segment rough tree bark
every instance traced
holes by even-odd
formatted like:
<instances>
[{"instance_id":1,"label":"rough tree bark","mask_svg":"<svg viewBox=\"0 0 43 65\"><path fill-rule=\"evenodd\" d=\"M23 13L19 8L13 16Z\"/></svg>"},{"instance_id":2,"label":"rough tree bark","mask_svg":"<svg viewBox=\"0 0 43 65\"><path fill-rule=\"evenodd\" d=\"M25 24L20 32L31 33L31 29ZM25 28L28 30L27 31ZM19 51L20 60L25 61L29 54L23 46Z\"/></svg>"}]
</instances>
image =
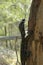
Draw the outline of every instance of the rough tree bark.
<instances>
[{"instance_id":1,"label":"rough tree bark","mask_svg":"<svg viewBox=\"0 0 43 65\"><path fill-rule=\"evenodd\" d=\"M32 4L30 9L30 17L29 17L29 21L28 21L28 37L27 38L22 38L22 40L23 42L22 42L24 46L25 42L28 42L26 43L28 47L27 47L27 54L29 50L31 51L31 54L29 54L29 56L26 56L26 65L43 65L43 0L34 0L32 1ZM21 35L23 37L21 32ZM25 64L22 64L22 65L25 65ZM25 36L25 34L23 34ZM25 61L24 59L23 61ZM23 29L22 29L23 30ZM25 32L24 32L25 33ZM25 41L26 40L26 41ZM25 54L25 53L24 53ZM28 55L28 54L27 55ZM25 58L24 58L25 59Z\"/></svg>"},{"instance_id":2,"label":"rough tree bark","mask_svg":"<svg viewBox=\"0 0 43 65\"><path fill-rule=\"evenodd\" d=\"M38 11L40 6L41 0L33 0L32 3L30 10L30 15L28 23L28 36L30 34L31 35L29 40L28 41L28 51L30 48L32 55L31 56L27 58L27 65L37 65L37 44L38 40L36 38L36 34L34 33L37 33L36 28L36 24L37 26L36 22ZM35 45L34 43L35 46L32 45L34 44L32 43L35 38ZM35 48L33 53L33 47ZM29 33L33 32L32 33L32 34Z\"/></svg>"}]
</instances>

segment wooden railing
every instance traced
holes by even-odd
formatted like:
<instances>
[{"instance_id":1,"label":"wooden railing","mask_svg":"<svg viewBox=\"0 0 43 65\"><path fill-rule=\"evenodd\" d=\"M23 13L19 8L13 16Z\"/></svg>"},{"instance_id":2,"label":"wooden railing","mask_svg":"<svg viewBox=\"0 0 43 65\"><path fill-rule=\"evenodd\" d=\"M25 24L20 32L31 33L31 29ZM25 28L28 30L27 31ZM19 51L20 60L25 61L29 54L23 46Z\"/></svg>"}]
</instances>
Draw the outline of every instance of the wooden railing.
<instances>
[{"instance_id":1,"label":"wooden railing","mask_svg":"<svg viewBox=\"0 0 43 65\"><path fill-rule=\"evenodd\" d=\"M0 40L14 40L16 38L21 39L21 36L0 36Z\"/></svg>"}]
</instances>

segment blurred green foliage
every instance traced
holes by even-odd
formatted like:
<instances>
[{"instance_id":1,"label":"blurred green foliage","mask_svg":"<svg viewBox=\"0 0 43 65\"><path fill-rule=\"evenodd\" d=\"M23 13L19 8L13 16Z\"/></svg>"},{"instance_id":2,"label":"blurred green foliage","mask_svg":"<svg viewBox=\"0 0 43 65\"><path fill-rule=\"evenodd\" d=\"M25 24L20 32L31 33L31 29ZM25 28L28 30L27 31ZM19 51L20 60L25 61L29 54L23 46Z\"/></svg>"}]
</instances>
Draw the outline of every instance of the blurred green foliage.
<instances>
[{"instance_id":1,"label":"blurred green foliage","mask_svg":"<svg viewBox=\"0 0 43 65\"><path fill-rule=\"evenodd\" d=\"M9 23L12 23L15 24L14 28L13 29L14 31L18 31L18 28L17 25L19 25L20 20L21 21L22 18L25 18L26 19L26 24L29 16L29 11L30 11L30 4L31 4L31 0L0 0L0 28L1 28L0 30L0 35L5 35L3 34L3 30L1 30L1 29L3 29L4 26L6 26L8 30L9 29L10 30ZM7 34L10 34L7 32ZM11 25L13 27L12 25ZM2 27L2 28L1 27ZM8 28L9 27L9 28ZM5 31L5 30L4 30Z\"/></svg>"},{"instance_id":2,"label":"blurred green foliage","mask_svg":"<svg viewBox=\"0 0 43 65\"><path fill-rule=\"evenodd\" d=\"M26 19L26 22L25 22L25 29L27 29L27 25L28 25L29 12L30 12L31 1L32 2L32 0L0 0L0 36L17 36L18 35L19 36L20 35L19 29L18 29L19 23L21 22L21 19L25 18ZM10 64L9 65L11 65L12 60L14 62L15 61L15 57L18 57L16 56L14 57L14 56L12 55L13 53L9 49L15 50L13 52L15 52L17 54L16 52L18 52L18 56L19 58L18 58L20 62L20 47L21 47L21 44L20 43L21 43L21 39L14 39L14 40L4 40L2 41L2 40L0 40L0 47L1 47L0 50L1 50L1 53L0 54L3 52L3 50L1 50L1 48L5 48L4 51L7 51L3 53L6 53L6 55L5 56L3 56L5 58L6 61L8 60L8 64L10 62ZM2 58L3 60L1 60L3 62L3 65L8 65L6 64L7 62L6 63L4 63L4 59ZM8 55L8 50L10 51L9 57L7 56L6 55ZM9 58L10 56L11 55L11 57L13 57L14 58L14 61L11 58ZM12 63L12 65L16 65ZM1 62L0 63L1 64ZM6 49L7 48L7 49ZM7 50L8 49L8 50ZM12 53L12 54L11 54ZM1 55L2 56L2 55ZM5 58L6 57L6 58ZM1 59L1 58L0 58ZM8 59L7 58L8 58ZM17 60L17 59L16 60Z\"/></svg>"}]
</instances>

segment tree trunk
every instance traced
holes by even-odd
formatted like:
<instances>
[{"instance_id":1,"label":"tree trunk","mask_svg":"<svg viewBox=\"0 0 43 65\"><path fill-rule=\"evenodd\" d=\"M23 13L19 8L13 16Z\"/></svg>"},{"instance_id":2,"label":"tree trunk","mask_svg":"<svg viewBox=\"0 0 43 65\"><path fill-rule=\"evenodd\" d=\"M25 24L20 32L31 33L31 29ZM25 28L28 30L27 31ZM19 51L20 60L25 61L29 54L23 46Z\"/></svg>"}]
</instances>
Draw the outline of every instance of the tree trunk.
<instances>
[{"instance_id":1,"label":"tree trunk","mask_svg":"<svg viewBox=\"0 0 43 65\"><path fill-rule=\"evenodd\" d=\"M42 23L40 22L40 23L38 21L40 20L39 14L41 13L39 12L41 8L41 2L42 2L41 0L34 0L32 1L32 4L30 9L30 17L29 17L29 21L28 21L28 34L29 34L29 32L34 32L31 34L30 39L28 40L28 51L30 49L32 54L30 57L27 58L27 65L43 65L39 63L39 59L40 57L39 57L40 55L37 54L41 53L41 49L40 48L41 48L40 41L42 40L40 39L41 38L41 36L39 37L39 32L41 32L41 31L39 31L40 30L40 27L37 25L37 22L38 22L38 24ZM30 47L29 47L29 44L30 44ZM39 19L37 20L37 19ZM37 27L38 26L38 27ZM39 28L38 28L39 27ZM40 52L39 52L40 51Z\"/></svg>"}]
</instances>

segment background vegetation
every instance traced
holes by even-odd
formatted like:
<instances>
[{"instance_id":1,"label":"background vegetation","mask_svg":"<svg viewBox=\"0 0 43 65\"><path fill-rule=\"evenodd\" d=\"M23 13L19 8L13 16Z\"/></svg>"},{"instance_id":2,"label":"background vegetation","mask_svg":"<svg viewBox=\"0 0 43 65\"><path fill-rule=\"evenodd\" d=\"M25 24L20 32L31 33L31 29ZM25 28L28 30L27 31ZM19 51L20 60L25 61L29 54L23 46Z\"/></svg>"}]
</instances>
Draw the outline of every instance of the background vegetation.
<instances>
[{"instance_id":1,"label":"background vegetation","mask_svg":"<svg viewBox=\"0 0 43 65\"><path fill-rule=\"evenodd\" d=\"M26 19L26 22L25 22L25 29L27 29L27 25L28 25L28 18L29 18L30 7L32 0L0 0L0 36L20 36L20 33L18 28L19 24L24 17ZM3 65L7 65L7 64L11 65L12 64L12 65L15 65L17 61L17 55L16 55L16 51L15 50L17 50L17 53L18 53L18 57L20 57L20 53L19 52L20 52L20 43L21 43L21 40L18 39L18 40L15 39L15 40L12 41L12 40L9 41L9 40L8 41L6 40L6 41L2 41L2 40L0 40L0 58L4 58L6 60L6 63L4 63L5 61L2 60L0 60L0 64L1 64L1 61L2 61ZM15 49L15 44L16 44L16 49ZM20 58L19 58L19 61L20 61ZM14 64L14 61L15 61L15 64ZM19 49L19 52L18 52ZM6 63L8 63L6 64ZM16 42L17 41L17 42ZM12 54L13 53L13 54ZM16 57L16 58L15 57ZM9 59L9 60L8 60ZM13 60L12 59L13 59ZM18 64L17 64L18 65Z\"/></svg>"}]
</instances>

